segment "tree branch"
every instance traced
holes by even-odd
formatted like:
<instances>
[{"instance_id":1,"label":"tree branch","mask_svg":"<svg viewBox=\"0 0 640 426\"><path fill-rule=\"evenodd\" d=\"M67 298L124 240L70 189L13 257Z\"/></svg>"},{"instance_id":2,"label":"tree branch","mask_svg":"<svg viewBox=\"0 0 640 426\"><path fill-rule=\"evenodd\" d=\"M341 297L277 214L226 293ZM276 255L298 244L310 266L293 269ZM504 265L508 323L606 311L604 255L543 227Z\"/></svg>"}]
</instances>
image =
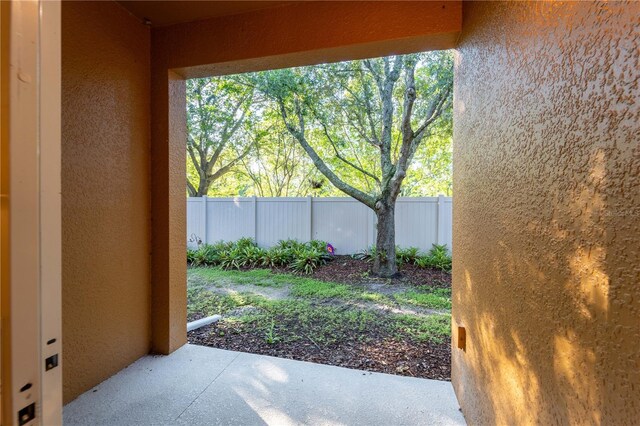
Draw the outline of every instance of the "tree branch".
<instances>
[{"instance_id":1,"label":"tree branch","mask_svg":"<svg viewBox=\"0 0 640 426\"><path fill-rule=\"evenodd\" d=\"M197 190L193 185L187 178L187 189L190 196L193 197L197 196Z\"/></svg>"},{"instance_id":2,"label":"tree branch","mask_svg":"<svg viewBox=\"0 0 640 426\"><path fill-rule=\"evenodd\" d=\"M202 168L201 164L197 159L195 155L194 149L197 149L193 140L191 136L189 134L188 137L187 151L194 166L198 171L199 175L202 175Z\"/></svg>"},{"instance_id":3,"label":"tree branch","mask_svg":"<svg viewBox=\"0 0 640 426\"><path fill-rule=\"evenodd\" d=\"M379 91L381 95L383 91L383 83L382 78L375 68L371 60L368 59L363 61L363 62L365 66L373 76Z\"/></svg>"},{"instance_id":4,"label":"tree branch","mask_svg":"<svg viewBox=\"0 0 640 426\"><path fill-rule=\"evenodd\" d=\"M369 95L369 87L362 78L361 82L364 88L365 86L364 102L361 102L360 97L347 85L341 84L341 87L349 93L357 102L363 106L362 108L356 108L357 113L354 114L357 122L358 122L358 126L354 126L363 139L372 145L378 147L380 146L380 140L376 130L374 121L371 113L372 109L368 95ZM360 111L364 110L368 123L372 137L367 136L364 130L365 128Z\"/></svg>"},{"instance_id":5,"label":"tree branch","mask_svg":"<svg viewBox=\"0 0 640 426\"><path fill-rule=\"evenodd\" d=\"M440 116L443 109L443 105L448 99L452 89L452 85L448 84L444 90L444 94L437 98L432 101L427 111L426 118L424 122L415 132L416 136L423 132L428 126Z\"/></svg>"},{"instance_id":6,"label":"tree branch","mask_svg":"<svg viewBox=\"0 0 640 426\"><path fill-rule=\"evenodd\" d=\"M214 173L208 177L207 181L212 182L219 178L230 171L235 164L245 158L251 150L252 146L248 146L242 154L224 166L219 169Z\"/></svg>"},{"instance_id":7,"label":"tree branch","mask_svg":"<svg viewBox=\"0 0 640 426\"><path fill-rule=\"evenodd\" d=\"M281 98L277 99L283 119L287 128L293 136L307 153L320 172L338 189L373 209L375 204L375 200L372 196L349 185L340 179L327 165L319 156L315 150L309 144L304 134L305 130L304 124L304 120L299 103L296 98L296 113L298 117L298 121L299 129L296 129L289 121L284 102Z\"/></svg>"},{"instance_id":8,"label":"tree branch","mask_svg":"<svg viewBox=\"0 0 640 426\"><path fill-rule=\"evenodd\" d=\"M380 185L380 181L378 177L364 169L351 162L342 156L338 150L335 143L333 139L330 135L326 126L324 122L320 122L321 126L323 127L324 133L331 144L333 148L337 158L344 162L346 164L375 180Z\"/></svg>"},{"instance_id":9,"label":"tree branch","mask_svg":"<svg viewBox=\"0 0 640 426\"><path fill-rule=\"evenodd\" d=\"M405 72L405 82L406 86L405 90L403 110L402 130L403 138L403 147L406 141L411 141L413 135L413 131L411 125L411 120L414 104L416 99L415 76L414 74L415 70L415 63L407 65Z\"/></svg>"},{"instance_id":10,"label":"tree branch","mask_svg":"<svg viewBox=\"0 0 640 426\"><path fill-rule=\"evenodd\" d=\"M216 163L222 151L228 142L238 130L244 121L248 108L243 110L243 112L240 118L234 122L231 130L228 130L228 121L225 125L222 131L220 142L210 160L208 160L207 175L211 174L213 167ZM233 119L240 108L249 97L249 95L241 98L235 106L230 116Z\"/></svg>"}]
</instances>

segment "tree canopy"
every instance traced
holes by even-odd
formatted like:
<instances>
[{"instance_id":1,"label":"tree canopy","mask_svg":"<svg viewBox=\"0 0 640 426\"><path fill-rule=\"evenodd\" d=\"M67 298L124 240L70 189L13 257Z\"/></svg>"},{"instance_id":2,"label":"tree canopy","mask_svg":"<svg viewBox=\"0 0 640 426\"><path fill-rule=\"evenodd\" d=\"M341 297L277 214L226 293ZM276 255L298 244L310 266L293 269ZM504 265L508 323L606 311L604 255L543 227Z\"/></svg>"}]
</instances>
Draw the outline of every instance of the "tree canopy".
<instances>
[{"instance_id":1,"label":"tree canopy","mask_svg":"<svg viewBox=\"0 0 640 426\"><path fill-rule=\"evenodd\" d=\"M344 183L369 195L379 192L382 174L378 141L384 137L390 137L389 159L392 165L398 162L402 144L402 118L405 110L406 70L413 69L416 98L411 106L410 120L414 131L418 130L430 106L429 100L444 87L441 83L452 80L452 58L450 52L434 52L422 54L320 65L212 78L189 80L187 88L188 126L189 133L187 163L188 195L247 196L341 196L345 193L320 172L290 129L292 124L299 126L296 101L305 124L305 136L308 143L331 171ZM451 104L446 102L441 113L428 127L413 152L406 153L407 165L399 194L405 196L432 196L441 193L451 195L451 145L452 133ZM391 95L391 126L385 130L382 126L382 114L385 107L380 96L380 80L385 74L385 67L391 72L397 57L401 62ZM283 106L288 121L283 120Z\"/></svg>"}]
</instances>

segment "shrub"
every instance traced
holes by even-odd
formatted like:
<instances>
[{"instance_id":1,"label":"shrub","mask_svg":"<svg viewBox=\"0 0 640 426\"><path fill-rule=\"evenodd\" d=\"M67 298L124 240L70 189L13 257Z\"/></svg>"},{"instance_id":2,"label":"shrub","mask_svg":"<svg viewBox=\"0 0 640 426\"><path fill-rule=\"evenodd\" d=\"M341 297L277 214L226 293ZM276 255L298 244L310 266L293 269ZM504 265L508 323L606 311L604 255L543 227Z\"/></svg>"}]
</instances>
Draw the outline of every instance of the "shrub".
<instances>
[{"instance_id":1,"label":"shrub","mask_svg":"<svg viewBox=\"0 0 640 426\"><path fill-rule=\"evenodd\" d=\"M289 268L298 273L310 274L318 267L330 260L328 255L321 253L316 250L306 249L295 251L295 257L289 266Z\"/></svg>"},{"instance_id":2,"label":"shrub","mask_svg":"<svg viewBox=\"0 0 640 426\"><path fill-rule=\"evenodd\" d=\"M219 265L224 269L240 269L241 267L240 261L241 257L241 250L237 247L228 250L224 250L219 253Z\"/></svg>"},{"instance_id":3,"label":"shrub","mask_svg":"<svg viewBox=\"0 0 640 426\"><path fill-rule=\"evenodd\" d=\"M261 262L265 252L264 250L254 245L255 246L247 246L242 248L238 247L239 252L237 256L238 264L242 267L251 267L258 266Z\"/></svg>"},{"instance_id":4,"label":"shrub","mask_svg":"<svg viewBox=\"0 0 640 426\"><path fill-rule=\"evenodd\" d=\"M361 260L370 261L374 259L376 255L376 247L374 246L370 246L370 247L357 253L352 255L352 258L359 260Z\"/></svg>"},{"instance_id":5,"label":"shrub","mask_svg":"<svg viewBox=\"0 0 640 426\"><path fill-rule=\"evenodd\" d=\"M419 248L415 247L404 248L396 247L396 260L399 265L406 264L415 264L419 256Z\"/></svg>"},{"instance_id":6,"label":"shrub","mask_svg":"<svg viewBox=\"0 0 640 426\"><path fill-rule=\"evenodd\" d=\"M202 266L206 265L211 266L217 264L218 260L218 253L214 246L206 244L199 247L193 254L193 258L192 263L195 266Z\"/></svg>"},{"instance_id":7,"label":"shrub","mask_svg":"<svg viewBox=\"0 0 640 426\"><path fill-rule=\"evenodd\" d=\"M404 248L396 247L396 260L400 266L404 264L414 264L419 267L426 268L436 268L451 272L451 256L446 245L433 244L428 253L421 255L418 248L414 247ZM359 260L372 261L377 255L376 246L372 246L367 249L352 255L352 258Z\"/></svg>"},{"instance_id":8,"label":"shrub","mask_svg":"<svg viewBox=\"0 0 640 426\"><path fill-rule=\"evenodd\" d=\"M250 247L257 247L257 245L255 241L251 238L247 237L243 237L238 240L234 243L232 243L234 246L240 249L244 249Z\"/></svg>"},{"instance_id":9,"label":"shrub","mask_svg":"<svg viewBox=\"0 0 640 426\"><path fill-rule=\"evenodd\" d=\"M216 242L211 245L215 251L220 252L220 251L229 250L233 248L235 244L236 243L228 241L226 242L221 240Z\"/></svg>"},{"instance_id":10,"label":"shrub","mask_svg":"<svg viewBox=\"0 0 640 426\"><path fill-rule=\"evenodd\" d=\"M327 262L331 258L326 249L327 243L323 241L314 240L307 243L302 243L292 239L279 241L276 246L268 250L258 247L254 240L250 238L242 238L235 242L229 242L219 241L213 244L203 244L197 249L187 249L187 261L194 266L219 266L224 269L237 269L263 266L271 268L289 266L293 270L303 273L310 273L318 266ZM297 266L293 264L297 262Z\"/></svg>"},{"instance_id":11,"label":"shrub","mask_svg":"<svg viewBox=\"0 0 640 426\"><path fill-rule=\"evenodd\" d=\"M187 264L193 264L197 250L198 249L191 249L187 248Z\"/></svg>"},{"instance_id":12,"label":"shrub","mask_svg":"<svg viewBox=\"0 0 640 426\"><path fill-rule=\"evenodd\" d=\"M429 252L424 256L419 257L415 262L417 266L422 267L429 267L441 269L445 271L451 271L452 264L452 260L451 256L448 251L446 245L433 244L433 245Z\"/></svg>"},{"instance_id":13,"label":"shrub","mask_svg":"<svg viewBox=\"0 0 640 426\"><path fill-rule=\"evenodd\" d=\"M206 258L205 254L206 246L202 246L193 252L192 265L197 266L202 266L206 265Z\"/></svg>"},{"instance_id":14,"label":"shrub","mask_svg":"<svg viewBox=\"0 0 640 426\"><path fill-rule=\"evenodd\" d=\"M327 245L328 245L326 241L318 240L312 240L306 243L304 245L312 250L317 251L321 253L328 253L327 250Z\"/></svg>"},{"instance_id":15,"label":"shrub","mask_svg":"<svg viewBox=\"0 0 640 426\"><path fill-rule=\"evenodd\" d=\"M271 249L264 251L261 260L261 265L267 267L271 268L282 267L288 265L293 258L292 252L290 250L277 247L272 247Z\"/></svg>"},{"instance_id":16,"label":"shrub","mask_svg":"<svg viewBox=\"0 0 640 426\"><path fill-rule=\"evenodd\" d=\"M299 240L292 239L289 239L285 240L280 240L275 247L287 250L289 249L292 250L301 249L305 247L305 244L298 241Z\"/></svg>"}]
</instances>

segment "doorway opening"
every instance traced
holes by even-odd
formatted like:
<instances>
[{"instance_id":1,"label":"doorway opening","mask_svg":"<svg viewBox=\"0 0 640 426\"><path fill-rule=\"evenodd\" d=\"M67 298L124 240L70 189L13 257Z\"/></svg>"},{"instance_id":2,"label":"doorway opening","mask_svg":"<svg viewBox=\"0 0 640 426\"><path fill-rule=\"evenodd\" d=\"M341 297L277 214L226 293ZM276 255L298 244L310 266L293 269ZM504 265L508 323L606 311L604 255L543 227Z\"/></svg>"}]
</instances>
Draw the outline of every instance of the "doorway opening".
<instances>
[{"instance_id":1,"label":"doorway opening","mask_svg":"<svg viewBox=\"0 0 640 426\"><path fill-rule=\"evenodd\" d=\"M451 164L453 63L451 51L429 52L188 80L186 84L187 258L187 313L189 343L373 371L450 381L451 291Z\"/></svg>"}]
</instances>

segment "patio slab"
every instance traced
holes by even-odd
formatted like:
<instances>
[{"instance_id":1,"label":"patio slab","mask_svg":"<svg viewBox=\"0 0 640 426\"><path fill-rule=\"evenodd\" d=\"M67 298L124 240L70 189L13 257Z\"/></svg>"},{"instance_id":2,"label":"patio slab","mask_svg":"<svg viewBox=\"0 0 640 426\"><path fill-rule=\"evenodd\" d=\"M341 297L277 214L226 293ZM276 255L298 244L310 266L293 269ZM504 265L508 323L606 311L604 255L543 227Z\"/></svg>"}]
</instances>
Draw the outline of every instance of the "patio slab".
<instances>
[{"instance_id":1,"label":"patio slab","mask_svg":"<svg viewBox=\"0 0 640 426\"><path fill-rule=\"evenodd\" d=\"M186 345L171 355L144 357L64 407L64 423L70 425L276 425L458 425L465 424L451 385L447 382L390 375L251 354L228 351L192 345Z\"/></svg>"}]
</instances>

